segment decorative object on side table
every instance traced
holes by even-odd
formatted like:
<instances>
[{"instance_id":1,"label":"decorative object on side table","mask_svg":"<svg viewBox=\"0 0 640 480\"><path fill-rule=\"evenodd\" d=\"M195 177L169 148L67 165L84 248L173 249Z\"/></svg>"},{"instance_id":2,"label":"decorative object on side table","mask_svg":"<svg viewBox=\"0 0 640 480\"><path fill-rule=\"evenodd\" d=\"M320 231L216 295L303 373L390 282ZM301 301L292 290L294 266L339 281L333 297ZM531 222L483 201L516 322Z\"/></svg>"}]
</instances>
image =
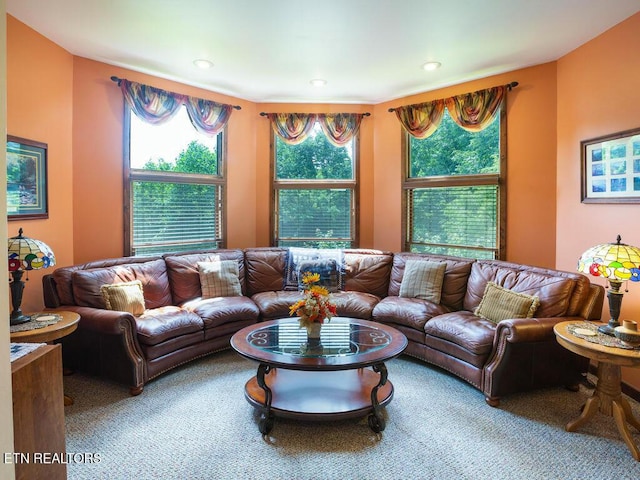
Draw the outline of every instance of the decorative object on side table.
<instances>
[{"instance_id":1,"label":"decorative object on side table","mask_svg":"<svg viewBox=\"0 0 640 480\"><path fill-rule=\"evenodd\" d=\"M24 315L21 309L22 297L24 289L25 283L22 279L24 271L41 269L50 267L55 265L55 257L50 247L41 241L22 236L23 230L21 227L17 236L9 238L8 245L8 268L12 278L10 285L11 296L13 308L10 317L10 325L14 325L24 323L30 321L30 316Z\"/></svg>"},{"instance_id":2,"label":"decorative object on side table","mask_svg":"<svg viewBox=\"0 0 640 480\"><path fill-rule=\"evenodd\" d=\"M635 347L640 346L640 332L638 329L637 322L630 320L623 320L623 325L616 327L614 333L617 338L624 344L628 346Z\"/></svg>"},{"instance_id":3,"label":"decorative object on side table","mask_svg":"<svg viewBox=\"0 0 640 480\"><path fill-rule=\"evenodd\" d=\"M290 306L290 315L296 314L299 318L300 328L306 328L309 344L315 343L319 344L321 325L336 315L336 305L331 302L329 291L326 288L315 284L320 281L320 273L303 272L302 281L305 287L303 298Z\"/></svg>"},{"instance_id":4,"label":"decorative object on side table","mask_svg":"<svg viewBox=\"0 0 640 480\"><path fill-rule=\"evenodd\" d=\"M578 262L578 271L598 277L603 277L607 279L610 287L607 293L609 304L610 319L606 325L602 325L598 330L602 333L614 336L614 329L620 325L618 320L624 292L620 291L623 282L629 281L636 282L640 281L640 249L621 243L621 238L619 234L615 243L600 244L589 249L583 253Z\"/></svg>"}]
</instances>

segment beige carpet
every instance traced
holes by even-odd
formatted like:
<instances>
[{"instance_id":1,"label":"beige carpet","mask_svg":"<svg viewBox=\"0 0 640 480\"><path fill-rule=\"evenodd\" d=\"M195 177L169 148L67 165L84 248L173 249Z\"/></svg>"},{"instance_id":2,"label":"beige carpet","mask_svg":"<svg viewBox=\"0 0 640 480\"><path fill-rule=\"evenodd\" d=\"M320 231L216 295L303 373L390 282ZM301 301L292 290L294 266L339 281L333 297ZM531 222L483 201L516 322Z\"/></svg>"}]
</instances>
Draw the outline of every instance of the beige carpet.
<instances>
[{"instance_id":1,"label":"beige carpet","mask_svg":"<svg viewBox=\"0 0 640 480\"><path fill-rule=\"evenodd\" d=\"M560 388L507 397L498 409L487 406L480 392L440 370L404 356L387 363L389 378L395 385L395 397L386 409L388 422L380 442L367 426L366 419L324 423L306 423L277 419L268 442L258 432L256 414L244 398L244 382L255 373L256 365L227 350L179 368L148 384L140 397L130 397L126 387L77 373L65 378L65 391L74 397L75 405L67 407L67 452L98 454L100 463L73 463L68 466L68 479L288 479L373 479L470 479L527 479L640 479L640 463L633 460L611 419L600 415L575 433L564 432L565 423L579 414L579 409L592 391L582 388L577 394ZM631 400L634 414L640 419L640 405ZM640 442L640 433L634 432L635 441Z\"/></svg>"}]
</instances>

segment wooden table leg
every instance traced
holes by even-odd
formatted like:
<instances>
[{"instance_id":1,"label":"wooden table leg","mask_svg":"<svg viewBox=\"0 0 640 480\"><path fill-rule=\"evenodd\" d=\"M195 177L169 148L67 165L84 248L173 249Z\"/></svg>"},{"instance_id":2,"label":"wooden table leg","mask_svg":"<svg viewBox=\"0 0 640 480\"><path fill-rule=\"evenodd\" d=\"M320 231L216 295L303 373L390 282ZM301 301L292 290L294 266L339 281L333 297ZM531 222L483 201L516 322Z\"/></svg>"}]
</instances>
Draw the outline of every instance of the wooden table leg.
<instances>
[{"instance_id":1,"label":"wooden table leg","mask_svg":"<svg viewBox=\"0 0 640 480\"><path fill-rule=\"evenodd\" d=\"M631 435L627 426L627 421L631 422L629 418L626 418L624 407L617 401L613 401L613 415L618 429L626 444L636 461L640 461L640 451L634 442L633 438Z\"/></svg>"},{"instance_id":2,"label":"wooden table leg","mask_svg":"<svg viewBox=\"0 0 640 480\"><path fill-rule=\"evenodd\" d=\"M600 361L598 364L596 388L592 396L587 401L580 417L568 423L565 428L568 431L574 431L595 415L596 411L608 416L613 416L619 432L635 460L640 461L640 451L634 442L628 427L627 422L640 431L640 423L634 416L627 400L622 397L621 386L621 366Z\"/></svg>"},{"instance_id":3,"label":"wooden table leg","mask_svg":"<svg viewBox=\"0 0 640 480\"><path fill-rule=\"evenodd\" d=\"M584 424L591 418L593 417L598 410L600 402L599 396L594 395L588 399L584 407L580 416L576 419L570 422L566 425L565 430L571 433Z\"/></svg>"}]
</instances>

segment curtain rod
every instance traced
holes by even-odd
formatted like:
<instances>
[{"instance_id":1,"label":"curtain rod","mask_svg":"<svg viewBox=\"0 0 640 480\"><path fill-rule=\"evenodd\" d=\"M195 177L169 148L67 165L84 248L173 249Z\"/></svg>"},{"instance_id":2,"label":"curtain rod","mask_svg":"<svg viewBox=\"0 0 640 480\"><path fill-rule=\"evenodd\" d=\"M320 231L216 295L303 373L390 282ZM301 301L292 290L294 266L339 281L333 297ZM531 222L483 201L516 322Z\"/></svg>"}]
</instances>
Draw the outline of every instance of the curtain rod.
<instances>
[{"instance_id":1,"label":"curtain rod","mask_svg":"<svg viewBox=\"0 0 640 480\"><path fill-rule=\"evenodd\" d=\"M266 116L269 114L265 112L261 112L260 115L261 116ZM372 115L368 112L366 112L361 115L365 116L369 116Z\"/></svg>"},{"instance_id":2,"label":"curtain rod","mask_svg":"<svg viewBox=\"0 0 640 480\"><path fill-rule=\"evenodd\" d=\"M116 76L111 76L110 79L114 82L118 84L119 87L122 79ZM231 107L237 110L241 110L241 106L237 105L234 105Z\"/></svg>"},{"instance_id":3,"label":"curtain rod","mask_svg":"<svg viewBox=\"0 0 640 480\"><path fill-rule=\"evenodd\" d=\"M519 84L516 80L505 85L509 91L518 86ZM388 112L395 112L396 108L400 108L398 107L394 108L390 108L389 107Z\"/></svg>"}]
</instances>

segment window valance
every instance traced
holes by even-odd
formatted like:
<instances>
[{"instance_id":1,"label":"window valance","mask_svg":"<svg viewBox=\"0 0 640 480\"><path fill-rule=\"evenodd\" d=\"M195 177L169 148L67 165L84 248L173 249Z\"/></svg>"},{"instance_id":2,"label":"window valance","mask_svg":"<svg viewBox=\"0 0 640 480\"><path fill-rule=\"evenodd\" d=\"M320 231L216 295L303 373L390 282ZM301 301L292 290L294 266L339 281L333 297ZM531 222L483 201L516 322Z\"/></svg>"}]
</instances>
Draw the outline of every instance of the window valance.
<instances>
[{"instance_id":1,"label":"window valance","mask_svg":"<svg viewBox=\"0 0 640 480\"><path fill-rule=\"evenodd\" d=\"M185 106L192 124L197 131L204 134L213 136L218 134L224 127L228 121L233 109L241 109L239 107L163 90L158 88L123 79L112 77L118 84L125 100L135 114L144 121L153 124L161 124L171 119L178 111L181 106Z\"/></svg>"},{"instance_id":2,"label":"window valance","mask_svg":"<svg viewBox=\"0 0 640 480\"><path fill-rule=\"evenodd\" d=\"M474 92L417 104L408 105L389 109L390 112L394 112L405 130L411 135L418 138L426 138L433 134L439 126L443 116L445 107L454 121L461 127L467 131L478 132L490 125L502 105L507 90L517 86L517 82L513 82L507 85L499 86Z\"/></svg>"},{"instance_id":3,"label":"window valance","mask_svg":"<svg viewBox=\"0 0 640 480\"><path fill-rule=\"evenodd\" d=\"M336 146L341 146L346 144L356 135L359 130L362 118L371 114L367 113L360 114L354 113L338 113L324 114L302 113L261 113L262 116L266 116L269 120L273 130L285 143L294 145L303 142L307 137L317 121L330 142Z\"/></svg>"}]
</instances>

